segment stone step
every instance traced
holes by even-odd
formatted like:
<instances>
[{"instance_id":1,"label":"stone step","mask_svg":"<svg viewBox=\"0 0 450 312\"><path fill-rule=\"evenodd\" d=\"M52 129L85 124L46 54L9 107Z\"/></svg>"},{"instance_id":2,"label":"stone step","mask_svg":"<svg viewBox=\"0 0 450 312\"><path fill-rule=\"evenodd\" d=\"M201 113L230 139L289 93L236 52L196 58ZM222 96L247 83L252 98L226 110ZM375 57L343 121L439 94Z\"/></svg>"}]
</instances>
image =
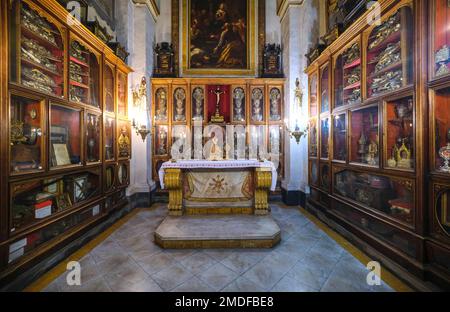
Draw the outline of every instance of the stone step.
<instances>
[{"instance_id":1,"label":"stone step","mask_svg":"<svg viewBox=\"0 0 450 312\"><path fill-rule=\"evenodd\" d=\"M178 217L168 216L155 231L155 242L161 247L167 249L216 248L273 248L281 239L281 231L278 225L271 216L237 215L185 215Z\"/></svg>"}]
</instances>

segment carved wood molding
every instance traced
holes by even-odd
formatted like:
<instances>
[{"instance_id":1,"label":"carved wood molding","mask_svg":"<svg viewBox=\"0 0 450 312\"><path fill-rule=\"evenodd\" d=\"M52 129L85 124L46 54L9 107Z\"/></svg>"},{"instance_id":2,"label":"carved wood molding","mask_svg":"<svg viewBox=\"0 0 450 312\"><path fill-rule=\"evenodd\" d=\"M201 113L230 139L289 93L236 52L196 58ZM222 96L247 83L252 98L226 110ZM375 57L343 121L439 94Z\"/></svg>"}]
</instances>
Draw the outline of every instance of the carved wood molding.
<instances>
[{"instance_id":1,"label":"carved wood molding","mask_svg":"<svg viewBox=\"0 0 450 312\"><path fill-rule=\"evenodd\" d=\"M131 0L136 4L141 4L146 5L150 12L155 22L160 14L160 11L157 4L156 4L155 0Z\"/></svg>"},{"instance_id":2,"label":"carved wood molding","mask_svg":"<svg viewBox=\"0 0 450 312\"><path fill-rule=\"evenodd\" d=\"M289 7L294 6L300 6L303 4L304 0L282 0L278 2L277 10L277 14L280 18L281 21L284 18Z\"/></svg>"}]
</instances>

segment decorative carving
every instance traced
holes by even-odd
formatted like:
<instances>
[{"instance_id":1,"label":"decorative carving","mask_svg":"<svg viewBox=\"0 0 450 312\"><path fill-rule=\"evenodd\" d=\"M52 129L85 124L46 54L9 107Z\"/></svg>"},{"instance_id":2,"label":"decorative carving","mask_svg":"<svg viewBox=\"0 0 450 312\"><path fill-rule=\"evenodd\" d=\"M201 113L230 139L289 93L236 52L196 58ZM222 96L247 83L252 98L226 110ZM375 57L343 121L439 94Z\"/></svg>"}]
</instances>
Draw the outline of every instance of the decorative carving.
<instances>
[{"instance_id":1,"label":"decorative carving","mask_svg":"<svg viewBox=\"0 0 450 312\"><path fill-rule=\"evenodd\" d=\"M131 144L127 129L126 127L122 127L120 137L119 135L118 143L119 153L119 157L128 157L130 156Z\"/></svg>"},{"instance_id":2,"label":"decorative carving","mask_svg":"<svg viewBox=\"0 0 450 312\"><path fill-rule=\"evenodd\" d=\"M263 92L260 88L254 88L252 92L252 120L255 121L263 121L263 106L262 102L264 97Z\"/></svg>"},{"instance_id":3,"label":"decorative carving","mask_svg":"<svg viewBox=\"0 0 450 312\"><path fill-rule=\"evenodd\" d=\"M181 169L165 169L164 184L165 188L169 190L169 202L168 207L170 216L180 216L183 214L182 205L183 200L182 183L182 173Z\"/></svg>"},{"instance_id":4,"label":"decorative carving","mask_svg":"<svg viewBox=\"0 0 450 312\"><path fill-rule=\"evenodd\" d=\"M279 78L283 78L282 57L282 52L281 45L277 44L267 44L264 50L263 73L263 77Z\"/></svg>"},{"instance_id":5,"label":"decorative carving","mask_svg":"<svg viewBox=\"0 0 450 312\"><path fill-rule=\"evenodd\" d=\"M245 111L245 91L241 88L239 87L234 89L233 94L233 110L234 108L233 119L235 121L245 121L245 115L244 117Z\"/></svg>"},{"instance_id":6,"label":"decorative carving","mask_svg":"<svg viewBox=\"0 0 450 312\"><path fill-rule=\"evenodd\" d=\"M174 58L175 54L173 45L167 42L163 42L157 44L154 49L154 53L155 57L154 63L153 76L156 77L175 77Z\"/></svg>"},{"instance_id":7,"label":"decorative carving","mask_svg":"<svg viewBox=\"0 0 450 312\"><path fill-rule=\"evenodd\" d=\"M193 120L197 120L201 121L203 120L204 110L204 91L202 88L198 87L194 89L192 97L193 97L194 101L194 105Z\"/></svg>"},{"instance_id":8,"label":"decorative carving","mask_svg":"<svg viewBox=\"0 0 450 312\"><path fill-rule=\"evenodd\" d=\"M270 168L256 168L255 171L255 215L269 215L268 195L271 186L272 180L272 174Z\"/></svg>"}]
</instances>

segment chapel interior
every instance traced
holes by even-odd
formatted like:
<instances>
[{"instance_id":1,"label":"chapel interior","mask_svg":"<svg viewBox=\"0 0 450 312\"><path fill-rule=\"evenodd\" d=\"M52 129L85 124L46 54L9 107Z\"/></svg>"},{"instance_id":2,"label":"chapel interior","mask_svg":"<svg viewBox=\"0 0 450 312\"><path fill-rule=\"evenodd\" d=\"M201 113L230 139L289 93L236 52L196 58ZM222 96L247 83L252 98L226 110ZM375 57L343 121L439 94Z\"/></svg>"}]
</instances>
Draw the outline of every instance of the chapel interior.
<instances>
[{"instance_id":1,"label":"chapel interior","mask_svg":"<svg viewBox=\"0 0 450 312\"><path fill-rule=\"evenodd\" d=\"M59 292L419 292L450 290L450 1L440 0L0 0L0 291Z\"/></svg>"}]
</instances>

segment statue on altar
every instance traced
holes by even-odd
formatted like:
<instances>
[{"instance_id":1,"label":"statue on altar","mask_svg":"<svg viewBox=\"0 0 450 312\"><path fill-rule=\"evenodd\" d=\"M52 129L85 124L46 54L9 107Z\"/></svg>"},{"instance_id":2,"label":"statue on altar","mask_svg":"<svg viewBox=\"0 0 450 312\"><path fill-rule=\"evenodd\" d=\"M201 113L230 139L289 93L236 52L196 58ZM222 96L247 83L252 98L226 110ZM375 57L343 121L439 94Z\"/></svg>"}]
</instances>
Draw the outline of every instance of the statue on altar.
<instances>
[{"instance_id":1,"label":"statue on altar","mask_svg":"<svg viewBox=\"0 0 450 312\"><path fill-rule=\"evenodd\" d=\"M213 137L211 140L212 144L210 148L210 152L209 155L208 160L212 161L216 161L223 160L223 151L221 147L219 146L217 137Z\"/></svg>"}]
</instances>

